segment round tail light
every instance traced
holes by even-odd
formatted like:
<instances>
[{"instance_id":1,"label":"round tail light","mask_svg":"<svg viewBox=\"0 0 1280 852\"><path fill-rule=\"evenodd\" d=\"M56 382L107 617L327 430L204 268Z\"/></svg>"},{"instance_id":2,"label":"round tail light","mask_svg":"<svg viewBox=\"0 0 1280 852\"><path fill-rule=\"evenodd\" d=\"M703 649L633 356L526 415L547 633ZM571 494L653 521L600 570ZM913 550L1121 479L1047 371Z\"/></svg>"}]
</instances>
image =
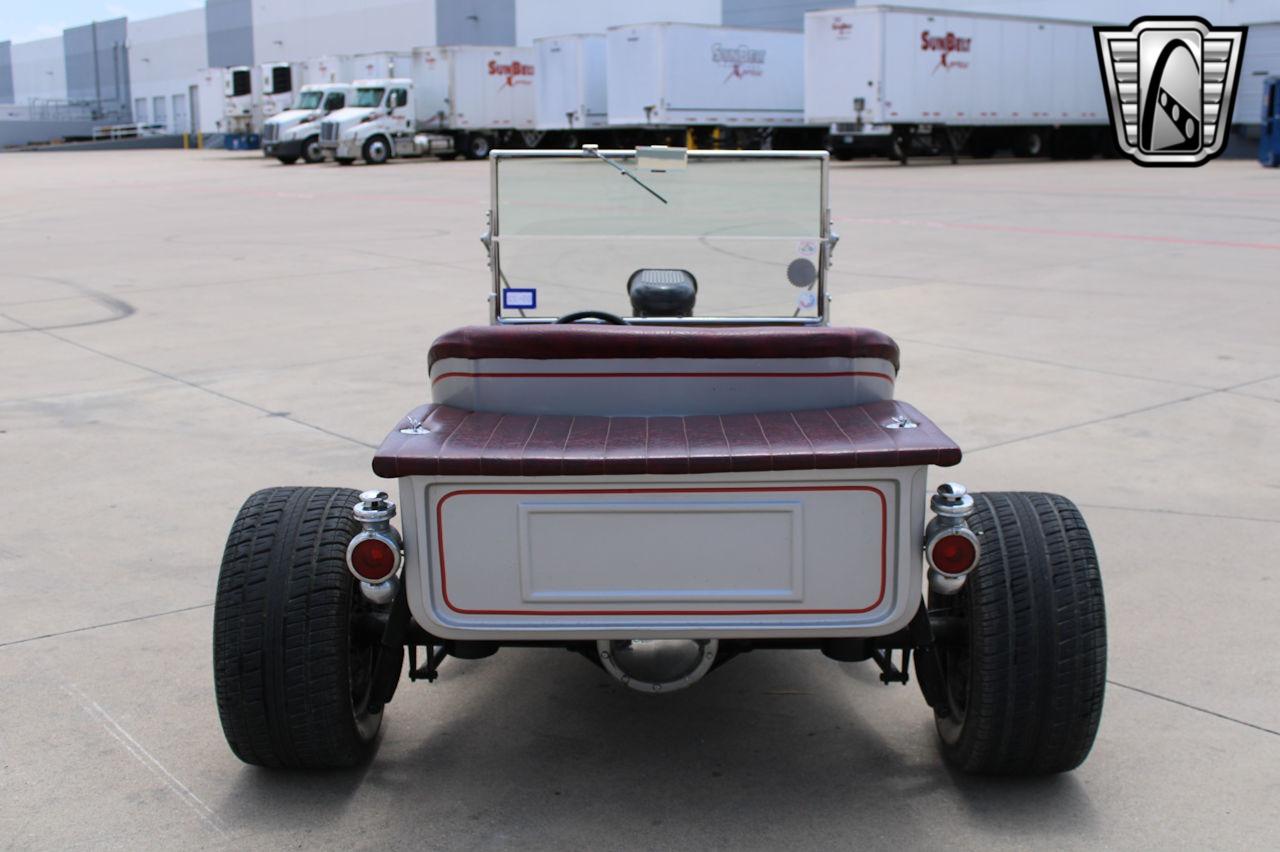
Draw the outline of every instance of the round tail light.
<instances>
[{"instance_id":1,"label":"round tail light","mask_svg":"<svg viewBox=\"0 0 1280 852\"><path fill-rule=\"evenodd\" d=\"M400 553L393 543L380 536L366 534L353 540L348 552L348 563L351 570L356 577L366 582L374 584L381 583L394 574L399 569Z\"/></svg>"},{"instance_id":2,"label":"round tail light","mask_svg":"<svg viewBox=\"0 0 1280 852\"><path fill-rule=\"evenodd\" d=\"M965 529L948 532L935 538L928 546L927 555L930 565L942 573L955 576L964 574L973 568L978 558L978 548L976 539L972 532Z\"/></svg>"}]
</instances>

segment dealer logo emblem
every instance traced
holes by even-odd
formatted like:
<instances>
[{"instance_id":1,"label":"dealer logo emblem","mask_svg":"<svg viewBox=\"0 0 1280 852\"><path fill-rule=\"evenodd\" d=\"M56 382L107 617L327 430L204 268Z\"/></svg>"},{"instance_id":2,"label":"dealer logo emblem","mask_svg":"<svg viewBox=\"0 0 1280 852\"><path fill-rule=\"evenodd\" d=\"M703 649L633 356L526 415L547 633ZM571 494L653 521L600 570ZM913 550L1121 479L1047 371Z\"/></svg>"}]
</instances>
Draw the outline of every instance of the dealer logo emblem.
<instances>
[{"instance_id":1,"label":"dealer logo emblem","mask_svg":"<svg viewBox=\"0 0 1280 852\"><path fill-rule=\"evenodd\" d=\"M1199 17L1141 17L1127 27L1094 27L1095 37L1110 119L1120 151L1134 162L1144 166L1199 166L1221 153L1228 135L1247 27L1214 27Z\"/></svg>"}]
</instances>

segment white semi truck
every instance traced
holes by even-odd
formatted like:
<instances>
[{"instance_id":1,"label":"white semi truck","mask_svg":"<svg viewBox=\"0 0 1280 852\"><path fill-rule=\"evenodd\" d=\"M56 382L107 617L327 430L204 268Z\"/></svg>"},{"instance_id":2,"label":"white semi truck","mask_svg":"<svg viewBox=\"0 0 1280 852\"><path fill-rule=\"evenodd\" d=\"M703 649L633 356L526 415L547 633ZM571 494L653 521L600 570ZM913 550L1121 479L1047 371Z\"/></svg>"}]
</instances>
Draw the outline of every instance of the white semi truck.
<instances>
[{"instance_id":1,"label":"white semi truck","mask_svg":"<svg viewBox=\"0 0 1280 852\"><path fill-rule=\"evenodd\" d=\"M829 148L838 159L861 152L890 154L905 163L912 150L986 157L1001 149L1011 149L1016 156L1088 156L1108 149L1108 114L1100 81L1092 24L1008 15L936 11L890 6L871 6L806 13L805 22L804 114L807 121L830 126Z\"/></svg>"},{"instance_id":2,"label":"white semi truck","mask_svg":"<svg viewBox=\"0 0 1280 852\"><path fill-rule=\"evenodd\" d=\"M533 147L542 137L536 129L534 85L536 48L526 47L461 47L423 48L398 56L387 77L357 80L354 103L349 108L335 112L321 123L320 145L341 164L350 164L361 158L374 165L392 158L437 155L448 159L461 153L470 158L485 158L494 145Z\"/></svg>"},{"instance_id":3,"label":"white semi truck","mask_svg":"<svg viewBox=\"0 0 1280 852\"><path fill-rule=\"evenodd\" d=\"M290 165L301 159L307 163L319 163L325 158L319 143L321 119L334 112L345 108L356 89L349 83L303 84L296 101L287 109L266 119L263 124L262 145L264 156L277 158L282 164Z\"/></svg>"}]
</instances>

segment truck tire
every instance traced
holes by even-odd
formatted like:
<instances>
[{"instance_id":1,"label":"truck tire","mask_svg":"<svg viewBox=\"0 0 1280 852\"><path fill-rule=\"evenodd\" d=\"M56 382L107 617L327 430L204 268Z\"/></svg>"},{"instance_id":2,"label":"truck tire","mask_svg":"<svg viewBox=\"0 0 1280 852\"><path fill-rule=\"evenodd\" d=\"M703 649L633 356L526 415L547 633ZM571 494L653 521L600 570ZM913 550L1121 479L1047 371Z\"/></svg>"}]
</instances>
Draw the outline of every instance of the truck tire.
<instances>
[{"instance_id":1,"label":"truck tire","mask_svg":"<svg viewBox=\"0 0 1280 852\"><path fill-rule=\"evenodd\" d=\"M284 165L291 165L296 163L298 159L298 156L289 155L284 156L278 156L277 158L280 163Z\"/></svg>"},{"instance_id":2,"label":"truck tire","mask_svg":"<svg viewBox=\"0 0 1280 852\"><path fill-rule=\"evenodd\" d=\"M324 159L324 152L319 143L319 135L309 137L302 142L302 157L305 162L309 164L321 163Z\"/></svg>"},{"instance_id":3,"label":"truck tire","mask_svg":"<svg viewBox=\"0 0 1280 852\"><path fill-rule=\"evenodd\" d=\"M962 627L939 635L938 644L950 708L935 715L944 758L964 772L1005 775L1037 775L1069 771L1082 763L1092 747L1099 723L1106 680L1106 632L1103 593L1096 555L1088 528L1076 506L1063 496L1040 493L975 493L975 511L968 521L981 540L980 562L956 595L930 594L929 614Z\"/></svg>"},{"instance_id":4,"label":"truck tire","mask_svg":"<svg viewBox=\"0 0 1280 852\"><path fill-rule=\"evenodd\" d=\"M350 166L355 162L354 158L342 157L335 157L336 162L341 166Z\"/></svg>"},{"instance_id":5,"label":"truck tire","mask_svg":"<svg viewBox=\"0 0 1280 852\"><path fill-rule=\"evenodd\" d=\"M483 134L472 134L467 137L465 144L465 155L467 159L475 160L486 159L490 152L492 147L490 139Z\"/></svg>"},{"instance_id":6,"label":"truck tire","mask_svg":"<svg viewBox=\"0 0 1280 852\"><path fill-rule=\"evenodd\" d=\"M1044 155L1046 150L1045 138L1043 132L1037 129L1026 129L1021 131L1016 135L1013 146L1013 152L1016 157L1027 158L1039 157Z\"/></svg>"},{"instance_id":7,"label":"truck tire","mask_svg":"<svg viewBox=\"0 0 1280 852\"><path fill-rule=\"evenodd\" d=\"M248 764L284 768L334 768L354 765L371 754L383 714L365 711L381 639L368 628L374 608L362 595L346 566L346 547L360 529L351 512L360 497L354 489L283 487L258 491L243 504L231 529L222 561L215 602L213 638L214 684L218 710L226 740L235 755Z\"/></svg>"},{"instance_id":8,"label":"truck tire","mask_svg":"<svg viewBox=\"0 0 1280 852\"><path fill-rule=\"evenodd\" d=\"M389 140L382 136L375 136L367 140L363 147L362 152L364 161L370 165L378 165L386 163L391 153L391 148Z\"/></svg>"}]
</instances>

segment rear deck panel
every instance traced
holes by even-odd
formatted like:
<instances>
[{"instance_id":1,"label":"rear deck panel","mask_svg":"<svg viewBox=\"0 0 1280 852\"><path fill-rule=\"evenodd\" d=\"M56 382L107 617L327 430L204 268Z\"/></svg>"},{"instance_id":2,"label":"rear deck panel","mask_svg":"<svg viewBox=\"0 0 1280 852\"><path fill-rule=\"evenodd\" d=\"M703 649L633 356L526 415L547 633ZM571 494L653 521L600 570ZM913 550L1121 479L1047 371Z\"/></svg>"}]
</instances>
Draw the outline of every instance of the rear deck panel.
<instances>
[{"instance_id":1,"label":"rear deck panel","mask_svg":"<svg viewBox=\"0 0 1280 852\"><path fill-rule=\"evenodd\" d=\"M412 476L401 480L410 602L415 618L434 636L462 639L558 639L653 636L779 637L871 635L894 631L908 619L920 594L925 466L851 471L774 472L676 477L657 476L513 479Z\"/></svg>"}]
</instances>

